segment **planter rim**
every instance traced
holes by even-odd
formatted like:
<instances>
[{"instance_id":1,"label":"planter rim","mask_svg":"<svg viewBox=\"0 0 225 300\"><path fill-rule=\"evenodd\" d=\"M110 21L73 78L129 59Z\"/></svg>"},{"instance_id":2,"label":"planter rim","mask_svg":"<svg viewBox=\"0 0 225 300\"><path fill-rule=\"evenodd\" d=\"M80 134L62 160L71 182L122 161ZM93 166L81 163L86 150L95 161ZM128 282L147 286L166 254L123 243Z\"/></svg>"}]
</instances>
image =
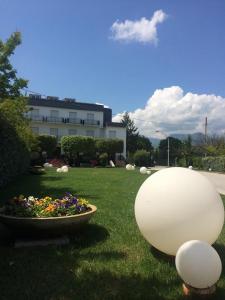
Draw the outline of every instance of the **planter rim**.
<instances>
[{"instance_id":1,"label":"planter rim","mask_svg":"<svg viewBox=\"0 0 225 300\"><path fill-rule=\"evenodd\" d=\"M8 215L7 215L0 213L0 217L6 218L7 219L24 220L48 220L65 219L72 218L87 215L93 213L97 211L97 207L94 205L89 204L88 207L92 209L91 210L83 213L72 215L67 216L49 217L19 217Z\"/></svg>"}]
</instances>

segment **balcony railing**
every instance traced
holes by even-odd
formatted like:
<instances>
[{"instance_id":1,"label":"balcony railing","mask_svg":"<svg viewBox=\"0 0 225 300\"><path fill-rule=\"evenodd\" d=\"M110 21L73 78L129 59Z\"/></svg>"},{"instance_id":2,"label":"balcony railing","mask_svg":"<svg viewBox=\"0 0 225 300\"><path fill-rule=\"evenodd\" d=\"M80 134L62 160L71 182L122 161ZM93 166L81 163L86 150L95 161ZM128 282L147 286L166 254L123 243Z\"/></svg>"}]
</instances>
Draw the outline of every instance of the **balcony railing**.
<instances>
[{"instance_id":1,"label":"balcony railing","mask_svg":"<svg viewBox=\"0 0 225 300\"><path fill-rule=\"evenodd\" d=\"M57 117L53 117L49 116L51 117L47 116L46 118L46 122L53 123L62 123L63 122L63 118Z\"/></svg>"},{"instance_id":2,"label":"balcony railing","mask_svg":"<svg viewBox=\"0 0 225 300\"><path fill-rule=\"evenodd\" d=\"M85 119L87 120L82 120L84 121L84 125L96 125L94 126L99 125L100 125L100 121L96 120Z\"/></svg>"},{"instance_id":3,"label":"balcony railing","mask_svg":"<svg viewBox=\"0 0 225 300\"><path fill-rule=\"evenodd\" d=\"M66 119L66 123L75 124L83 124L82 120L83 121L82 119L74 118L66 118L65 121Z\"/></svg>"},{"instance_id":4,"label":"balcony railing","mask_svg":"<svg viewBox=\"0 0 225 300\"><path fill-rule=\"evenodd\" d=\"M56 123L62 123L71 124L93 126L100 126L100 121L98 120L90 120L86 119L86 120L75 118L67 118L55 117L39 115L26 115L27 118L33 121L39 122Z\"/></svg>"}]
</instances>

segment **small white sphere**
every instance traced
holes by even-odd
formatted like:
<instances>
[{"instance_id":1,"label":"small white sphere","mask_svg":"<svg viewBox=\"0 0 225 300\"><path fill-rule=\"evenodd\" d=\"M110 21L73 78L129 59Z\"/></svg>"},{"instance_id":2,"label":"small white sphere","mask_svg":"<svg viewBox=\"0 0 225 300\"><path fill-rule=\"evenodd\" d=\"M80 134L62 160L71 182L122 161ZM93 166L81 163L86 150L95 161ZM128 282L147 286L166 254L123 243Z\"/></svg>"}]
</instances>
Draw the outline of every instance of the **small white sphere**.
<instances>
[{"instance_id":1,"label":"small white sphere","mask_svg":"<svg viewBox=\"0 0 225 300\"><path fill-rule=\"evenodd\" d=\"M44 163L43 167L44 166L45 167L49 167L49 163Z\"/></svg>"},{"instance_id":2,"label":"small white sphere","mask_svg":"<svg viewBox=\"0 0 225 300\"><path fill-rule=\"evenodd\" d=\"M151 171L149 170L147 170L147 174L150 175L151 173Z\"/></svg>"},{"instance_id":3,"label":"small white sphere","mask_svg":"<svg viewBox=\"0 0 225 300\"><path fill-rule=\"evenodd\" d=\"M193 167L191 166L187 167L190 169L193 169Z\"/></svg>"},{"instance_id":4,"label":"small white sphere","mask_svg":"<svg viewBox=\"0 0 225 300\"><path fill-rule=\"evenodd\" d=\"M209 168L209 172L213 171L211 170L213 169Z\"/></svg>"},{"instance_id":5,"label":"small white sphere","mask_svg":"<svg viewBox=\"0 0 225 300\"><path fill-rule=\"evenodd\" d=\"M132 170L132 165L131 164L127 164L126 167L127 170Z\"/></svg>"},{"instance_id":6,"label":"small white sphere","mask_svg":"<svg viewBox=\"0 0 225 300\"><path fill-rule=\"evenodd\" d=\"M135 170L135 166L133 165L131 170Z\"/></svg>"},{"instance_id":7,"label":"small white sphere","mask_svg":"<svg viewBox=\"0 0 225 300\"><path fill-rule=\"evenodd\" d=\"M145 239L156 248L163 252L171 255L175 255L179 247L185 242L193 239L206 241L210 244L214 243L218 237L222 229L224 221L224 207L220 196L211 182L204 176L195 170L195 172L186 168L180 168L176 167L161 170L155 173L146 179L138 191L135 202L135 213L136 221L141 232Z\"/></svg>"},{"instance_id":8,"label":"small white sphere","mask_svg":"<svg viewBox=\"0 0 225 300\"><path fill-rule=\"evenodd\" d=\"M192 240L185 243L178 249L175 262L177 271L180 276L184 282L193 287L201 289L208 288L212 286L219 280L222 270L222 265L221 260L218 254L214 248L207 243L203 241L197 240Z\"/></svg>"},{"instance_id":9,"label":"small white sphere","mask_svg":"<svg viewBox=\"0 0 225 300\"><path fill-rule=\"evenodd\" d=\"M48 167L50 167L50 168L54 166L51 164L49 164Z\"/></svg>"},{"instance_id":10,"label":"small white sphere","mask_svg":"<svg viewBox=\"0 0 225 300\"><path fill-rule=\"evenodd\" d=\"M68 166L64 165L66 166L62 166L61 168L62 172L68 172Z\"/></svg>"},{"instance_id":11,"label":"small white sphere","mask_svg":"<svg viewBox=\"0 0 225 300\"><path fill-rule=\"evenodd\" d=\"M61 173L62 171L62 169L61 168L57 168L56 172L57 172Z\"/></svg>"},{"instance_id":12,"label":"small white sphere","mask_svg":"<svg viewBox=\"0 0 225 300\"><path fill-rule=\"evenodd\" d=\"M147 168L145 167L141 167L140 170L141 175L142 174L146 174L147 172Z\"/></svg>"}]
</instances>

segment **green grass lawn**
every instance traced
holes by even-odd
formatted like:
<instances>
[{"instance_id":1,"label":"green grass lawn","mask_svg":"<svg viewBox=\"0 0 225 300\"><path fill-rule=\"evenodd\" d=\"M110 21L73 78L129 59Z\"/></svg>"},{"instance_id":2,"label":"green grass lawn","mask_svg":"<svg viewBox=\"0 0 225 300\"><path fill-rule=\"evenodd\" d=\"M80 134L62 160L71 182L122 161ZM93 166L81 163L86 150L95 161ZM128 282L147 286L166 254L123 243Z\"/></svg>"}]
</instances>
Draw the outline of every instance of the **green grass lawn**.
<instances>
[{"instance_id":1,"label":"green grass lawn","mask_svg":"<svg viewBox=\"0 0 225 300\"><path fill-rule=\"evenodd\" d=\"M64 246L56 246L25 248L15 248L11 245L0 245L0 299L25 299L49 299L53 300L86 299L94 300L111 299L174 299L184 299L181 287L182 282L177 274L174 263L174 259L160 253L149 245L140 234L135 221L134 212L134 203L136 194L141 184L148 176L140 175L137 171L129 172L124 169L95 169L77 168L72 170L67 174L56 173L55 170L49 170L45 175L26 175L21 177L16 181L0 191L0 201L18 194L41 196L47 195L60 196L67 191L86 197L90 202L98 207L98 211L92 220L82 231L71 237L71 244ZM225 240L225 228L215 246L225 267L225 254L224 250ZM223 271L216 294L212 299L225 299L225 271Z\"/></svg>"}]
</instances>

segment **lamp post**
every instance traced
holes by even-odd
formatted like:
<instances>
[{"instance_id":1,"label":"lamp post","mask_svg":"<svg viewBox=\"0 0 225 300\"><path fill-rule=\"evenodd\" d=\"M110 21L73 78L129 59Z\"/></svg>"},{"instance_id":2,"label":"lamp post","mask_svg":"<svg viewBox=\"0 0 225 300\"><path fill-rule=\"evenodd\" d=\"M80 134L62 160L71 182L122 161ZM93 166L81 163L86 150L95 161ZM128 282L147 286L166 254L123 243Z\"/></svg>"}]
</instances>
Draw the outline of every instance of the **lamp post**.
<instances>
[{"instance_id":1,"label":"lamp post","mask_svg":"<svg viewBox=\"0 0 225 300\"><path fill-rule=\"evenodd\" d=\"M168 136L163 132L162 132L159 130L154 131L157 133L162 133L165 137L166 139L167 137L167 164L169 168L170 165L170 147L169 136Z\"/></svg>"}]
</instances>

